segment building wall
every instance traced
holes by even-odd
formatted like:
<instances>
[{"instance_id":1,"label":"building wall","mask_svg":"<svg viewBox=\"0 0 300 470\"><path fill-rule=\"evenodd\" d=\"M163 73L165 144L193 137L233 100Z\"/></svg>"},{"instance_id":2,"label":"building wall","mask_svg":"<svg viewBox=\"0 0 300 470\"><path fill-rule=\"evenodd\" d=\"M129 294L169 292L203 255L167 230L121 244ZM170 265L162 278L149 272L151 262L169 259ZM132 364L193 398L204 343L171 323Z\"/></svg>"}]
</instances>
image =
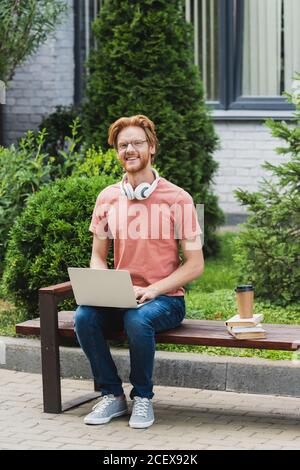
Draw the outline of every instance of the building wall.
<instances>
[{"instance_id":1,"label":"building wall","mask_svg":"<svg viewBox=\"0 0 300 470\"><path fill-rule=\"evenodd\" d=\"M15 141L27 130L36 128L41 121L43 116L52 112L57 105L67 105L73 103L74 91L74 26L72 6L73 0L68 0L69 6L69 11L64 20L58 27L56 33L50 37L44 45L21 66L17 70L13 79L8 88L6 96L6 103L4 107L4 142L6 146Z\"/></svg>"},{"instance_id":2,"label":"building wall","mask_svg":"<svg viewBox=\"0 0 300 470\"><path fill-rule=\"evenodd\" d=\"M266 178L271 174L260 166L266 161L277 165L284 161L284 157L276 154L275 148L279 146L280 140L276 138L272 137L270 129L265 126L263 122L253 121L218 121L214 123L216 131L219 136L221 148L214 155L215 160L219 162L219 168L215 180L214 189L219 198L219 205L226 214L235 214L240 215L236 219L243 219L242 215L247 213L245 208L240 206L234 195L234 190L238 188L246 189L252 192L258 189L259 183L265 175Z\"/></svg>"}]
</instances>

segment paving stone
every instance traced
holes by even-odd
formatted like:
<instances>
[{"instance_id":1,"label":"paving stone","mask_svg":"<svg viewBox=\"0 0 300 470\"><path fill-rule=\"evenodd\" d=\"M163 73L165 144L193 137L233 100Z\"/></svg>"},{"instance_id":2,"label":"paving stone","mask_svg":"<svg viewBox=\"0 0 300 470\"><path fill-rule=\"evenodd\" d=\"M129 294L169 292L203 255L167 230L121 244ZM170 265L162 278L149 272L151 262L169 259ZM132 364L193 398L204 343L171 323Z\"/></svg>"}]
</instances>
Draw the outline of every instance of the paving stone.
<instances>
[{"instance_id":1,"label":"paving stone","mask_svg":"<svg viewBox=\"0 0 300 470\"><path fill-rule=\"evenodd\" d=\"M248 449L300 449L300 398L275 397L262 395L253 395L230 392L216 391L204 392L200 390L162 386L156 387L156 393L153 401L156 420L153 426L147 429L131 429L128 424L129 415L115 419L106 425L98 426L86 426L83 422L83 416L89 412L93 403L86 404L59 415L43 413L41 401L41 377L36 375L5 370L0 373L0 449L58 449L62 450L89 449L100 450L135 449L157 450ZM69 379L62 384L68 386L67 393L74 390L78 393L78 383L81 390L90 389L91 381L73 381ZM132 387L126 383L125 388L127 393ZM194 398L198 395L201 399L201 403ZM8 392L14 390L13 395Z\"/></svg>"}]
</instances>

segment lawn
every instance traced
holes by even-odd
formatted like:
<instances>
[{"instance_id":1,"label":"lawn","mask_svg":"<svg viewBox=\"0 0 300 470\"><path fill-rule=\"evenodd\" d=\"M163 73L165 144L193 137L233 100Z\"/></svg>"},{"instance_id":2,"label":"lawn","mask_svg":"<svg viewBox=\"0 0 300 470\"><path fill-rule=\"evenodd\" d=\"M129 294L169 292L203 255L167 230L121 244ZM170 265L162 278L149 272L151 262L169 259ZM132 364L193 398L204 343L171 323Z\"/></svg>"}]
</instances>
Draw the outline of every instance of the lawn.
<instances>
[{"instance_id":1,"label":"lawn","mask_svg":"<svg viewBox=\"0 0 300 470\"><path fill-rule=\"evenodd\" d=\"M220 253L217 258L205 260L205 270L203 276L189 285L186 294L187 319L201 319L224 320L236 314L236 308L234 288L237 283L236 272L233 259L234 240L237 234L228 232L220 235L221 247ZM281 351L264 351L249 349L190 346L189 346L158 344L156 349L163 350L185 352L194 352L212 355L220 355L257 357L273 359L292 359L293 353ZM300 324L300 304L295 305L284 308L255 300L255 312L264 314L264 323L279 323ZM15 331L15 323L25 320L25 313L16 310L12 304L0 300L0 335L16 336Z\"/></svg>"},{"instance_id":2,"label":"lawn","mask_svg":"<svg viewBox=\"0 0 300 470\"><path fill-rule=\"evenodd\" d=\"M25 312L17 311L11 303L5 301L0 299L0 335L7 336L16 336L15 329L15 324L25 319Z\"/></svg>"}]
</instances>

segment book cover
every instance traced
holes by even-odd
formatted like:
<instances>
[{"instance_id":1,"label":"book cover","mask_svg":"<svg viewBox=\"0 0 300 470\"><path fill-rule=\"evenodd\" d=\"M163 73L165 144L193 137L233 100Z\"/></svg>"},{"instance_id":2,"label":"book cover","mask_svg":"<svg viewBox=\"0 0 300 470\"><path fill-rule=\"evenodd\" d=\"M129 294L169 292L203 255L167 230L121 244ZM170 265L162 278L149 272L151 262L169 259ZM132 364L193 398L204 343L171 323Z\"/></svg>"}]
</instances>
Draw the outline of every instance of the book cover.
<instances>
[{"instance_id":1,"label":"book cover","mask_svg":"<svg viewBox=\"0 0 300 470\"><path fill-rule=\"evenodd\" d=\"M227 328L229 333L233 336L238 339L246 339L265 338L266 336L266 330L264 330L260 324L254 327L232 327Z\"/></svg>"},{"instance_id":2,"label":"book cover","mask_svg":"<svg viewBox=\"0 0 300 470\"><path fill-rule=\"evenodd\" d=\"M260 323L254 326L248 326L250 327L242 326L229 327L227 328L237 333L248 332L252 332L265 331Z\"/></svg>"},{"instance_id":3,"label":"book cover","mask_svg":"<svg viewBox=\"0 0 300 470\"><path fill-rule=\"evenodd\" d=\"M252 318L248 318L244 319L239 317L239 315L236 315L232 317L225 321L225 325L231 327L239 326L243 327L250 326L248 327L255 326L263 321L263 314L254 314Z\"/></svg>"}]
</instances>

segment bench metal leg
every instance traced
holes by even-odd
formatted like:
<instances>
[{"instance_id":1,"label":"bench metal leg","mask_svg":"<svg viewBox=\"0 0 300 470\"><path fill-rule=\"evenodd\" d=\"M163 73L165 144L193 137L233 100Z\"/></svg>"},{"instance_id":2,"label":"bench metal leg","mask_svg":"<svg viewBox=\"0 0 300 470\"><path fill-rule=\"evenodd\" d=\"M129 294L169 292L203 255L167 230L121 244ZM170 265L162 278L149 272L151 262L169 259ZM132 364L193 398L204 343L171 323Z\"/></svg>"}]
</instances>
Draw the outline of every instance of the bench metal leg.
<instances>
[{"instance_id":1,"label":"bench metal leg","mask_svg":"<svg viewBox=\"0 0 300 470\"><path fill-rule=\"evenodd\" d=\"M54 413L58 414L75 407L83 403L93 400L101 395L97 389L97 386L95 382L95 391L62 404L61 389L60 366L59 340L58 329L58 321L57 302L54 295L47 293L40 293L39 301L40 319L41 352L42 366L43 398L44 412L49 413Z\"/></svg>"},{"instance_id":2,"label":"bench metal leg","mask_svg":"<svg viewBox=\"0 0 300 470\"><path fill-rule=\"evenodd\" d=\"M61 393L60 370L59 345L58 328L58 316L55 296L48 293L44 293L39 296L40 321L41 337L41 352L42 368L43 394L44 412L51 413L62 413Z\"/></svg>"},{"instance_id":3,"label":"bench metal leg","mask_svg":"<svg viewBox=\"0 0 300 470\"><path fill-rule=\"evenodd\" d=\"M97 392L92 392L90 393L85 395L77 398L72 399L71 401L65 402L62 405L62 410L63 412L76 407L80 405L93 400L101 396L101 393Z\"/></svg>"}]
</instances>

